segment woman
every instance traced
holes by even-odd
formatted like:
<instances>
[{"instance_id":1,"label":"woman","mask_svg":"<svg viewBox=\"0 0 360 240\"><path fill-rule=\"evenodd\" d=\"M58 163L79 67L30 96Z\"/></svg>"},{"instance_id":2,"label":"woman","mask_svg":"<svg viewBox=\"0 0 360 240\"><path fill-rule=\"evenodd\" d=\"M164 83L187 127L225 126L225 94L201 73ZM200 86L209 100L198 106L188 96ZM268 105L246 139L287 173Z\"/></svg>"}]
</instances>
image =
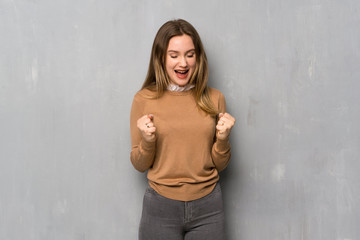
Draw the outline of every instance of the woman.
<instances>
[{"instance_id":1,"label":"woman","mask_svg":"<svg viewBox=\"0 0 360 240\"><path fill-rule=\"evenodd\" d=\"M208 68L206 55L198 33L190 23L180 19L166 22L158 31L153 44L148 72L142 88L134 97L130 118L132 148L131 153L131 162L136 169L142 172L149 170L147 174L149 185L145 193L143 204L143 209L139 232L139 239L154 240L196 239L219 240L224 239L224 216L219 178L219 172L227 166L230 158L230 151L229 134L235 122L234 118L226 112L225 99L221 92L207 86L208 74Z\"/></svg>"}]
</instances>

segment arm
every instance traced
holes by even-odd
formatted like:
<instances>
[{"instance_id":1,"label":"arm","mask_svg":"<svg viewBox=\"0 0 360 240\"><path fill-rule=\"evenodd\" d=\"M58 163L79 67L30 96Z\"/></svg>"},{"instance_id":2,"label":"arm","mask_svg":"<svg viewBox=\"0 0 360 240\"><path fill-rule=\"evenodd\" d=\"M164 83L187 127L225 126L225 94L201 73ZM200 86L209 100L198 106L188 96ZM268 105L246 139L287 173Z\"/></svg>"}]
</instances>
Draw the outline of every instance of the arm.
<instances>
[{"instance_id":1,"label":"arm","mask_svg":"<svg viewBox=\"0 0 360 240\"><path fill-rule=\"evenodd\" d=\"M216 127L216 137L212 149L212 153L211 151L213 161L218 171L225 169L229 162L231 155L231 148L230 144L229 139L230 132L235 122L235 120L230 114L226 113L226 104L224 96L220 92L218 102L218 109L220 113Z\"/></svg>"},{"instance_id":2,"label":"arm","mask_svg":"<svg viewBox=\"0 0 360 240\"><path fill-rule=\"evenodd\" d=\"M131 149L130 159L135 169L141 172L144 172L151 167L154 161L156 148L155 127L153 126L152 119L149 115L144 115L144 100L137 94L136 94L133 101L131 110L130 119L131 141L132 148Z\"/></svg>"}]
</instances>

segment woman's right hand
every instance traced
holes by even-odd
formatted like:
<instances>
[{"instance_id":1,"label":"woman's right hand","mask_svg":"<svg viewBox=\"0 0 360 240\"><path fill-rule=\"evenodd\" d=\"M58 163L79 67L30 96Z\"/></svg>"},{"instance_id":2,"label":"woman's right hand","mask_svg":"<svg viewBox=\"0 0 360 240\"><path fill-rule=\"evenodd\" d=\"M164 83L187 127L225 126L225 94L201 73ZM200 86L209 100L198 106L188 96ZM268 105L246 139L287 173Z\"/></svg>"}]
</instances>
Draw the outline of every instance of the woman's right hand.
<instances>
[{"instance_id":1,"label":"woman's right hand","mask_svg":"<svg viewBox=\"0 0 360 240\"><path fill-rule=\"evenodd\" d=\"M154 142L156 139L156 134L155 136L156 128L153 122L153 115L151 114L147 114L149 115L144 115L143 117L139 118L137 122L137 126L141 133L144 140L148 142Z\"/></svg>"}]
</instances>

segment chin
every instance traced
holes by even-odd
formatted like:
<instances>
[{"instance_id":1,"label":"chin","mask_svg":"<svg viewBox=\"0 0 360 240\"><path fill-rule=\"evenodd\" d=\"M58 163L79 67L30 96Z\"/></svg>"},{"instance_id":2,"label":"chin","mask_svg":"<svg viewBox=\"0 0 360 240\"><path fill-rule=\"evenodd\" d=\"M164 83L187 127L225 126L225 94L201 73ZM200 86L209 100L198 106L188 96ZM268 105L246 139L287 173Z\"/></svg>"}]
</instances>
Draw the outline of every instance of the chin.
<instances>
[{"instance_id":1,"label":"chin","mask_svg":"<svg viewBox=\"0 0 360 240\"><path fill-rule=\"evenodd\" d=\"M176 81L175 84L181 87L182 87L186 86L189 82L190 81Z\"/></svg>"}]
</instances>

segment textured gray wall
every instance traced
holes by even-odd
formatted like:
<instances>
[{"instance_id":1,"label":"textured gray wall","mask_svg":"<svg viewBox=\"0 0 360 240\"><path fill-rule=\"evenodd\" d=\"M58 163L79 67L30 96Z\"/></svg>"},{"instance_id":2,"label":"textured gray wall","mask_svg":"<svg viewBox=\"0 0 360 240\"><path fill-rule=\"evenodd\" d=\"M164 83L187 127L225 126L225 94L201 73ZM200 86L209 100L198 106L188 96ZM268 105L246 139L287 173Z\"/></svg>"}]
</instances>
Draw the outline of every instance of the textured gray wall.
<instances>
[{"instance_id":1,"label":"textured gray wall","mask_svg":"<svg viewBox=\"0 0 360 240\"><path fill-rule=\"evenodd\" d=\"M130 163L129 114L133 94L139 89L146 74L152 41L158 28L168 19L185 18L198 29L207 51L211 71L210 85L221 90L226 96L229 110L238 120L232 134L233 155L231 164L221 175L225 203L228 240L360 240L360 161L360 110L359 106L360 72L360 0L230 0L176 1L62 0L58 1L38 0L0 0L0 240L100 240L136 239L144 188L146 184L145 175L135 171Z\"/></svg>"}]
</instances>

